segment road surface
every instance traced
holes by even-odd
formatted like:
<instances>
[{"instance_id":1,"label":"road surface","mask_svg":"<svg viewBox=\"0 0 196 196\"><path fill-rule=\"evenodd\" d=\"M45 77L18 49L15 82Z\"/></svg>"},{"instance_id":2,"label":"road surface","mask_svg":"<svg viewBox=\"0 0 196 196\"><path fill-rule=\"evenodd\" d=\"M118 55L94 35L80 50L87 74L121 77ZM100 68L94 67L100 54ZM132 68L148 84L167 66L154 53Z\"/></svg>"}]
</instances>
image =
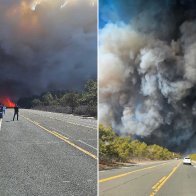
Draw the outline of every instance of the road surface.
<instances>
[{"instance_id":1,"label":"road surface","mask_svg":"<svg viewBox=\"0 0 196 196\"><path fill-rule=\"evenodd\" d=\"M0 137L0 195L3 196L83 196L97 196L97 139L96 120L91 118L85 118L62 114L29 110L20 110L19 121L12 121L13 110L8 108L1 124Z\"/></svg>"},{"instance_id":2,"label":"road surface","mask_svg":"<svg viewBox=\"0 0 196 196\"><path fill-rule=\"evenodd\" d=\"M100 172L100 189L99 187L100 196L120 196L118 195L127 196L154 196L152 195L161 196L196 196L196 163L194 162L191 166L182 164L182 160L171 160L166 162L156 162L158 163L136 166L132 166L125 168L116 169L103 171Z\"/></svg>"}]
</instances>

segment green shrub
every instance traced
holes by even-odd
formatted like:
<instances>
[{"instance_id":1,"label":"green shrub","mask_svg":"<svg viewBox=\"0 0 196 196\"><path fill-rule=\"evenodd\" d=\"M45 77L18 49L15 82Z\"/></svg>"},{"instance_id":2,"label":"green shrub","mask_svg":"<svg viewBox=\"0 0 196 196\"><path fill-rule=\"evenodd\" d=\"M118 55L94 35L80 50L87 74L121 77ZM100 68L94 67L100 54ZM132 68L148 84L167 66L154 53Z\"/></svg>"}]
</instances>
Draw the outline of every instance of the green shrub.
<instances>
[{"instance_id":1,"label":"green shrub","mask_svg":"<svg viewBox=\"0 0 196 196\"><path fill-rule=\"evenodd\" d=\"M162 147L155 144L153 145L147 145L146 143L138 141L139 140L134 140L133 141L131 137L120 137L113 131L111 127L107 128L100 124L99 129L99 154L100 162L112 162L116 161L125 162L135 159L139 159L160 160L166 160L180 157L180 155L169 151L168 149Z\"/></svg>"},{"instance_id":2,"label":"green shrub","mask_svg":"<svg viewBox=\"0 0 196 196\"><path fill-rule=\"evenodd\" d=\"M192 160L196 161L196 154L191 154L190 156L191 160Z\"/></svg>"}]
</instances>

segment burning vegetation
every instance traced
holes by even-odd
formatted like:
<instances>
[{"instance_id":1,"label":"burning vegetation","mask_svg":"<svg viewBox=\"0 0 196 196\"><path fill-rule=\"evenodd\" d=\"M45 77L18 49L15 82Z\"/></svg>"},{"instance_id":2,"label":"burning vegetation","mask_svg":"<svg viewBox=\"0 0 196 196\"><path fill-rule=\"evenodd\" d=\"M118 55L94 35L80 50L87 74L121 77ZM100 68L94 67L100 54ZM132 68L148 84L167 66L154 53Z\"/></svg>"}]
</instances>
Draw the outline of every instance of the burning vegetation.
<instances>
[{"instance_id":1,"label":"burning vegetation","mask_svg":"<svg viewBox=\"0 0 196 196\"><path fill-rule=\"evenodd\" d=\"M5 96L1 96L0 98L0 102L2 105L7 107L8 108L12 108L16 106L16 105L10 98Z\"/></svg>"}]
</instances>

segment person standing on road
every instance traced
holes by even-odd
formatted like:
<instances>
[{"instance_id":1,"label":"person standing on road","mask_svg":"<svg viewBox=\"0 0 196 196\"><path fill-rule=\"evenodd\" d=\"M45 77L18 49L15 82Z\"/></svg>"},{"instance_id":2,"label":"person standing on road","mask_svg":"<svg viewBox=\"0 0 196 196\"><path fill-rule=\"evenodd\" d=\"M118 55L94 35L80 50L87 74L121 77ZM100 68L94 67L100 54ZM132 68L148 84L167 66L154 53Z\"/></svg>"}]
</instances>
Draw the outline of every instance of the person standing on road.
<instances>
[{"instance_id":1,"label":"person standing on road","mask_svg":"<svg viewBox=\"0 0 196 196\"><path fill-rule=\"evenodd\" d=\"M14 113L13 120L14 121L16 114L17 116L17 121L18 119L19 113L19 109L18 105L15 105L14 109Z\"/></svg>"},{"instance_id":2,"label":"person standing on road","mask_svg":"<svg viewBox=\"0 0 196 196\"><path fill-rule=\"evenodd\" d=\"M5 116L6 107L4 104L3 109L3 113Z\"/></svg>"},{"instance_id":3,"label":"person standing on road","mask_svg":"<svg viewBox=\"0 0 196 196\"><path fill-rule=\"evenodd\" d=\"M3 117L3 105L0 104L0 119L4 118Z\"/></svg>"}]
</instances>

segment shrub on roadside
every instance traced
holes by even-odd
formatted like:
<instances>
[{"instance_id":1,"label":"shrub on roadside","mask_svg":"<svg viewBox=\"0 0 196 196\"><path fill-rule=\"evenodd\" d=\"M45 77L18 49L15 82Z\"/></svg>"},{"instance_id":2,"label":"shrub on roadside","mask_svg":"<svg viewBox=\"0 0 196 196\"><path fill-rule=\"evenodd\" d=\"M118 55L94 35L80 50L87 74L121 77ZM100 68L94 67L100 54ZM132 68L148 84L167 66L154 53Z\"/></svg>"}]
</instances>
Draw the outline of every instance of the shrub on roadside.
<instances>
[{"instance_id":1,"label":"shrub on roadside","mask_svg":"<svg viewBox=\"0 0 196 196\"><path fill-rule=\"evenodd\" d=\"M191 160L192 160L196 161L196 154L191 154L190 156Z\"/></svg>"},{"instance_id":2,"label":"shrub on roadside","mask_svg":"<svg viewBox=\"0 0 196 196\"><path fill-rule=\"evenodd\" d=\"M139 140L134 140L130 137L121 137L116 134L112 129L111 127L107 128L100 124L99 129L99 157L100 163L106 163L119 161L120 162L126 162L137 159L138 160L148 159L149 160L166 160L174 158L179 158L180 156L179 154L171 152L167 149L163 147L156 145L157 144L151 145L147 145L146 143L138 141Z\"/></svg>"}]
</instances>

